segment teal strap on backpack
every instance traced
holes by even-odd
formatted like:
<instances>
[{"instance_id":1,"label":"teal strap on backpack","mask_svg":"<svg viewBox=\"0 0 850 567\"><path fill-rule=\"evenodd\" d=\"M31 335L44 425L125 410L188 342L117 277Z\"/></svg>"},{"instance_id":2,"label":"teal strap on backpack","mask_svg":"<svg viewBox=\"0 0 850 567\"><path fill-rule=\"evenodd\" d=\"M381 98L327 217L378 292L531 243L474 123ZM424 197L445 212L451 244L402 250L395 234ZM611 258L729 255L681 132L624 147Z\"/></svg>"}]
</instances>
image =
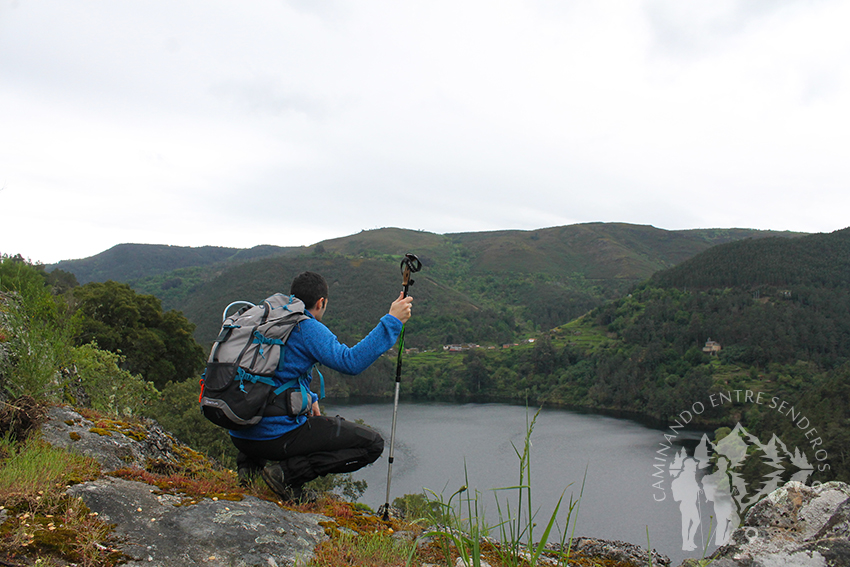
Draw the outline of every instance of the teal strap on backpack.
<instances>
[{"instance_id":1,"label":"teal strap on backpack","mask_svg":"<svg viewBox=\"0 0 850 567\"><path fill-rule=\"evenodd\" d=\"M297 387L300 389L302 402L300 413L304 413L312 402L312 397L310 391L307 387L304 377L288 381L275 389L273 393L277 396L289 389Z\"/></svg>"},{"instance_id":2,"label":"teal strap on backpack","mask_svg":"<svg viewBox=\"0 0 850 567\"><path fill-rule=\"evenodd\" d=\"M243 392L245 392L244 382L247 381L254 383L259 382L272 386L276 385L271 378L261 376L257 376L249 373L240 367L238 366L235 380L240 381L239 389Z\"/></svg>"},{"instance_id":3,"label":"teal strap on backpack","mask_svg":"<svg viewBox=\"0 0 850 567\"><path fill-rule=\"evenodd\" d=\"M292 312L289 308L289 305L291 305L295 299L296 299L294 295L290 295L288 304L284 305L281 305L277 307L272 307L272 310L277 309L283 309L287 311Z\"/></svg>"},{"instance_id":4,"label":"teal strap on backpack","mask_svg":"<svg viewBox=\"0 0 850 567\"><path fill-rule=\"evenodd\" d=\"M263 345L280 345L281 347L285 344L282 340L278 339L271 339L263 335L258 331L255 330L253 333L254 337L252 344L260 344L259 351L259 355L265 360L265 355Z\"/></svg>"},{"instance_id":5,"label":"teal strap on backpack","mask_svg":"<svg viewBox=\"0 0 850 567\"><path fill-rule=\"evenodd\" d=\"M324 399L325 397L325 389L324 378L322 374L318 369L315 364L314 364L310 371L311 374L313 369L315 369L319 376L320 380L320 399Z\"/></svg>"},{"instance_id":6,"label":"teal strap on backpack","mask_svg":"<svg viewBox=\"0 0 850 567\"><path fill-rule=\"evenodd\" d=\"M315 363L307 374L297 379L290 380L279 386L273 391L276 396L291 388L299 387L302 398L302 412L306 410L308 406L308 399L312 404L312 398L310 390L307 386L308 380L314 368L320 377L320 399L325 398L325 391L324 378L321 372L317 369Z\"/></svg>"}]
</instances>

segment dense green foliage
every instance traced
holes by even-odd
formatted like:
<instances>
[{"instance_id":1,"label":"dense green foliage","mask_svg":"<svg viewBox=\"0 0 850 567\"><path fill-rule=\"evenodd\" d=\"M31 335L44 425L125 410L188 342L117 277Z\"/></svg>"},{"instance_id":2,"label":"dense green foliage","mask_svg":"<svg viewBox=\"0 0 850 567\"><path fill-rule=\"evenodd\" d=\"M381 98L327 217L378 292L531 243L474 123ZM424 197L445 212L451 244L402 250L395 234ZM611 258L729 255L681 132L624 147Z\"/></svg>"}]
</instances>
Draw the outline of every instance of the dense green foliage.
<instances>
[{"instance_id":1,"label":"dense green foliage","mask_svg":"<svg viewBox=\"0 0 850 567\"><path fill-rule=\"evenodd\" d=\"M4 394L14 398L22 395L43 396L55 390L54 377L56 370L67 363L66 345L71 335L65 316L64 303L61 299L55 300L40 272L18 258L1 258L0 263L0 395Z\"/></svg>"},{"instance_id":2,"label":"dense green foliage","mask_svg":"<svg viewBox=\"0 0 850 567\"><path fill-rule=\"evenodd\" d=\"M112 415L131 415L148 412L150 403L159 398L159 393L153 384L122 368L122 361L120 355L100 349L95 344L86 344L69 350L70 358L73 362L72 371L66 371L70 380L65 389L65 399L81 407L90 407L96 411Z\"/></svg>"},{"instance_id":3,"label":"dense green foliage","mask_svg":"<svg viewBox=\"0 0 850 567\"><path fill-rule=\"evenodd\" d=\"M73 275L58 269L48 273L39 265L33 265L19 257L4 257L0 262L0 320L0 355L5 363L0 378L8 395L56 396L58 391L75 400L80 396L96 409L115 410L136 407L129 400L138 395L140 401L156 390L146 391L148 381L161 388L171 380L182 381L196 376L202 368L205 357L204 349L193 339L194 325L176 311L163 313L158 298L137 294L127 285L114 282L94 283L78 286Z\"/></svg>"},{"instance_id":4,"label":"dense green foliage","mask_svg":"<svg viewBox=\"0 0 850 567\"><path fill-rule=\"evenodd\" d=\"M74 301L65 287L39 266L34 266L20 258L4 258L0 260L0 400L31 396L40 401L73 403L78 409L87 407L113 416L152 416L179 437L224 463L232 465L235 453L226 434L201 416L197 403L198 396L197 367L190 373L191 379L163 384L161 392L140 374L129 371L124 356L94 343L78 344L87 328L101 329L106 340L119 339L126 333L124 327L140 329L137 325L146 318L161 322L153 331L171 340L176 337L186 341L183 346L195 357L201 349L191 338L191 325L184 319L157 312L158 300L136 295L128 286L114 283L84 286L73 290L84 304L98 305L100 320L91 319L68 307Z\"/></svg>"},{"instance_id":5,"label":"dense green foliage","mask_svg":"<svg viewBox=\"0 0 850 567\"><path fill-rule=\"evenodd\" d=\"M33 266L19 255L14 257L3 256L0 260L0 292L13 293L21 300L21 306L24 316L35 319L42 319L49 322L56 322L60 320L63 309L63 302L60 293L66 291L68 287L66 282L73 281L73 275L57 270L55 276L46 274L41 267ZM51 293L55 283L58 294Z\"/></svg>"},{"instance_id":6,"label":"dense green foliage","mask_svg":"<svg viewBox=\"0 0 850 567\"><path fill-rule=\"evenodd\" d=\"M91 344L75 347L74 342L78 322L70 305L69 288L76 282L61 273L47 274L41 266L34 266L19 257L0 259L0 397L16 398L23 395L51 401L66 401L118 415L132 415L143 413L147 404L159 394L150 382L121 368L121 356L102 350Z\"/></svg>"},{"instance_id":7,"label":"dense green foliage","mask_svg":"<svg viewBox=\"0 0 850 567\"><path fill-rule=\"evenodd\" d=\"M110 281L103 283L90 283L72 290L76 302L78 330L76 336L79 345L95 342L100 348L123 355L122 367L134 374L140 374L160 388L170 381L182 381L195 376L203 367L205 356L202 348L193 338L194 326L181 313L174 311L162 312L160 300L153 296L138 294L126 284Z\"/></svg>"}]
</instances>

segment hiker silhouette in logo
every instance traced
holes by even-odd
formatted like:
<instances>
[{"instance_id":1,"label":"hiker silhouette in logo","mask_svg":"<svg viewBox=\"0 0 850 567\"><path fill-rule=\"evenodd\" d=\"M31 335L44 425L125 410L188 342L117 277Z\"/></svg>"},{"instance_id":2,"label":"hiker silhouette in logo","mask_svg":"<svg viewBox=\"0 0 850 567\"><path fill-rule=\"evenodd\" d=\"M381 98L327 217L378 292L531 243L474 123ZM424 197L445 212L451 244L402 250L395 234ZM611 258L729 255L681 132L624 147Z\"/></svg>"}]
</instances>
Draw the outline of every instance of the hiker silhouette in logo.
<instances>
[{"instance_id":1,"label":"hiker silhouette in logo","mask_svg":"<svg viewBox=\"0 0 850 567\"><path fill-rule=\"evenodd\" d=\"M703 487L707 502L713 502L714 513L717 524L715 542L718 546L727 543L732 533L740 523L740 518L736 509L736 504L733 498L733 489L729 469L729 461L724 455L719 455L717 461L717 470L713 473L703 477Z\"/></svg>"},{"instance_id":2,"label":"hiker silhouette in logo","mask_svg":"<svg viewBox=\"0 0 850 567\"><path fill-rule=\"evenodd\" d=\"M246 482L259 472L272 490L286 501L307 501L315 499L316 494L308 494L303 488L303 484L326 474L353 472L377 460L383 452L384 440L376 431L340 418L322 416L318 402L319 396L310 389L305 414L294 416L287 415L265 416L256 425L243 429L230 431L232 441L238 450L237 463L240 481ZM282 385L297 379L310 385L314 365L320 364L346 374L357 375L368 367L395 344L405 322L410 318L412 298L401 293L371 332L353 347L343 345L321 321L328 307L328 285L322 276L314 272L303 272L293 280L290 293L304 302L308 318L296 324L286 342L275 377Z\"/></svg>"},{"instance_id":3,"label":"hiker silhouette in logo","mask_svg":"<svg viewBox=\"0 0 850 567\"><path fill-rule=\"evenodd\" d=\"M701 522L698 501L701 488L696 475L698 461L686 455L684 447L670 465L670 474L675 477L671 484L671 490L675 501L680 502L682 537L682 550L687 551L696 550L695 535Z\"/></svg>"},{"instance_id":4,"label":"hiker silhouette in logo","mask_svg":"<svg viewBox=\"0 0 850 567\"><path fill-rule=\"evenodd\" d=\"M701 461L701 467L707 471L712 469L710 462L714 462L714 472L705 475L702 479L706 500L712 504L717 525L715 532L715 543L720 546L728 542L732 533L739 525L745 508L743 500L747 493L747 487L738 469L747 457L747 443L744 438L750 436L738 423L730 433L714 444L704 435L695 451ZM753 439L758 443L758 438Z\"/></svg>"}]
</instances>

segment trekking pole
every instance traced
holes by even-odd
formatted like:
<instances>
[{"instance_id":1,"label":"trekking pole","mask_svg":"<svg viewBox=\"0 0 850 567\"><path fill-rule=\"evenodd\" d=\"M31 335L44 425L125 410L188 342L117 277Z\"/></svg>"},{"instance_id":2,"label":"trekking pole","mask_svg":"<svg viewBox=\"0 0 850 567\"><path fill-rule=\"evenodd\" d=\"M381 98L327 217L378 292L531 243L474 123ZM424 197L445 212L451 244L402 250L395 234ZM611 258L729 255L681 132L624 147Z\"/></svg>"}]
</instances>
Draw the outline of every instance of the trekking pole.
<instances>
[{"instance_id":1,"label":"trekking pole","mask_svg":"<svg viewBox=\"0 0 850 567\"><path fill-rule=\"evenodd\" d=\"M392 473L392 469L394 458L394 447L401 376L402 362L402 358L404 346L404 336L405 326L403 325L400 335L395 378L395 386L393 411L388 466L387 484L386 495L386 502L383 507L383 521L389 521L390 497L390 492ZM415 255L407 253L401 263L401 267L403 278L403 297L407 297L410 286L415 282L410 277L411 273L417 272L422 268L421 263Z\"/></svg>"}]
</instances>

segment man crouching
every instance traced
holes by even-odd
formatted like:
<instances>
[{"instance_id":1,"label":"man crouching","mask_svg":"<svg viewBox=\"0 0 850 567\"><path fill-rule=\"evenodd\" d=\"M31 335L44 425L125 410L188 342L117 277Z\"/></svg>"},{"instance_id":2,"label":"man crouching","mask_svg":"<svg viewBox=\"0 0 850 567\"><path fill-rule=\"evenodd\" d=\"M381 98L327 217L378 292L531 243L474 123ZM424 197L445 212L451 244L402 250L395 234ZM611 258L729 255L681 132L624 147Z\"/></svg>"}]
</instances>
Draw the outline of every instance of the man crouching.
<instances>
[{"instance_id":1,"label":"man crouching","mask_svg":"<svg viewBox=\"0 0 850 567\"><path fill-rule=\"evenodd\" d=\"M303 485L319 476L356 471L378 459L383 451L384 440L375 430L347 421L340 417L321 416L317 395L310 390L311 408L307 415L293 416L264 416L259 423L248 428L230 431L231 439L239 451L237 463L240 480L259 470L270 488L285 501L307 501L315 499L314 495L304 494ZM285 344L275 379L281 385L297 379L310 384L314 365L320 364L345 374L360 374L396 343L404 323L410 318L412 298L401 293L371 332L353 347L341 344L333 333L321 322L328 306L328 285L321 275L308 271L297 276L292 282L290 294L303 301L308 318L296 324Z\"/></svg>"}]
</instances>

